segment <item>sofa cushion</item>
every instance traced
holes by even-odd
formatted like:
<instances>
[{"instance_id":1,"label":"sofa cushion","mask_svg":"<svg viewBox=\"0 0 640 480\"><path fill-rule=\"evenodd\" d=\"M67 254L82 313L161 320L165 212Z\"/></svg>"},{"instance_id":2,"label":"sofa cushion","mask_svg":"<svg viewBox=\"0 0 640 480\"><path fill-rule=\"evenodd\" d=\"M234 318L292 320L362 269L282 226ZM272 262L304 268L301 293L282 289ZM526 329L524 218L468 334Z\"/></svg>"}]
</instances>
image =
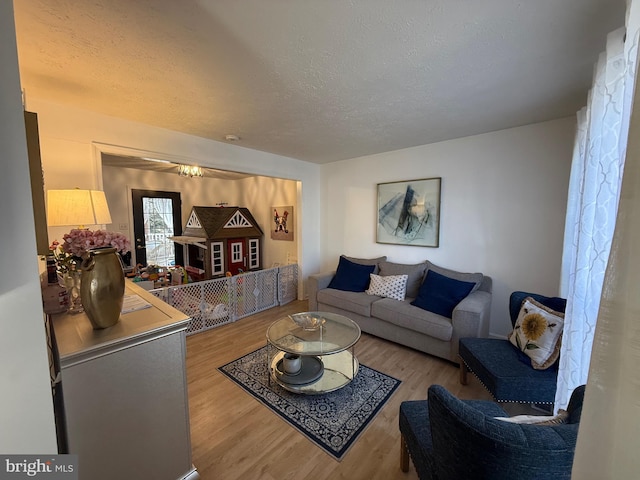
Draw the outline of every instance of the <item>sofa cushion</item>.
<instances>
[{"instance_id":1,"label":"sofa cushion","mask_svg":"<svg viewBox=\"0 0 640 480\"><path fill-rule=\"evenodd\" d=\"M352 257L344 255L341 256L345 258L351 262L361 265L373 265L375 268L373 272L375 274L379 274L379 264L384 261L388 258L384 256L373 258L368 258L368 259Z\"/></svg>"},{"instance_id":2,"label":"sofa cushion","mask_svg":"<svg viewBox=\"0 0 640 480\"><path fill-rule=\"evenodd\" d=\"M317 300L319 304L324 304L358 314L367 317L371 316L371 305L382 297L368 295L362 292L351 292L327 288L317 292Z\"/></svg>"},{"instance_id":3,"label":"sofa cushion","mask_svg":"<svg viewBox=\"0 0 640 480\"><path fill-rule=\"evenodd\" d=\"M474 273L459 272L457 271L438 266L427 260L427 270L431 270L437 273L446 277L465 282L470 282L475 284L472 292L478 289L482 282L484 275L478 272Z\"/></svg>"},{"instance_id":4,"label":"sofa cushion","mask_svg":"<svg viewBox=\"0 0 640 480\"><path fill-rule=\"evenodd\" d=\"M406 297L416 298L418 294L420 286L422 283L427 266L427 262L410 265L383 261L379 263L380 276L401 275L406 274L408 277L406 288Z\"/></svg>"},{"instance_id":5,"label":"sofa cushion","mask_svg":"<svg viewBox=\"0 0 640 480\"><path fill-rule=\"evenodd\" d=\"M442 316L419 308L411 305L408 300L401 302L391 299L384 298L374 302L371 306L371 316L405 328L411 330L422 333L443 341L450 341L452 336L453 328L450 320Z\"/></svg>"},{"instance_id":6,"label":"sofa cushion","mask_svg":"<svg viewBox=\"0 0 640 480\"><path fill-rule=\"evenodd\" d=\"M418 296L411 304L422 309L450 318L456 305L466 297L473 290L476 285L471 282L458 280L439 274L435 270L429 269L419 292Z\"/></svg>"},{"instance_id":7,"label":"sofa cushion","mask_svg":"<svg viewBox=\"0 0 640 480\"><path fill-rule=\"evenodd\" d=\"M406 289L406 285L408 277L407 275L399 275L381 276L373 274L370 274L370 287L364 292L370 295L376 295L401 301L405 299Z\"/></svg>"},{"instance_id":8,"label":"sofa cushion","mask_svg":"<svg viewBox=\"0 0 640 480\"><path fill-rule=\"evenodd\" d=\"M374 273L375 265L366 265L355 263L349 260L344 256L340 256L339 263L335 275L327 287L329 288L346 291L359 292L363 292L368 288L370 280L369 274Z\"/></svg>"},{"instance_id":9,"label":"sofa cushion","mask_svg":"<svg viewBox=\"0 0 640 480\"><path fill-rule=\"evenodd\" d=\"M564 322L564 314L551 309L527 296L523 303L514 328L509 337L510 342L531 359L531 364L533 368L540 370L546 369L555 363L560 353L560 346Z\"/></svg>"},{"instance_id":10,"label":"sofa cushion","mask_svg":"<svg viewBox=\"0 0 640 480\"><path fill-rule=\"evenodd\" d=\"M459 355L463 361L498 401L515 402L523 401L527 403L553 403L555 398L557 379L557 365L546 370L536 370L532 368L527 358L505 339L467 337L459 339ZM527 363L520 360L523 356Z\"/></svg>"},{"instance_id":11,"label":"sofa cushion","mask_svg":"<svg viewBox=\"0 0 640 480\"><path fill-rule=\"evenodd\" d=\"M565 298L555 297L550 297L543 295L529 292L519 291L515 291L511 293L509 300L509 313L512 325L514 326L520 312L523 303L527 297L531 297L538 302L555 311L561 313L565 314L567 300Z\"/></svg>"}]
</instances>

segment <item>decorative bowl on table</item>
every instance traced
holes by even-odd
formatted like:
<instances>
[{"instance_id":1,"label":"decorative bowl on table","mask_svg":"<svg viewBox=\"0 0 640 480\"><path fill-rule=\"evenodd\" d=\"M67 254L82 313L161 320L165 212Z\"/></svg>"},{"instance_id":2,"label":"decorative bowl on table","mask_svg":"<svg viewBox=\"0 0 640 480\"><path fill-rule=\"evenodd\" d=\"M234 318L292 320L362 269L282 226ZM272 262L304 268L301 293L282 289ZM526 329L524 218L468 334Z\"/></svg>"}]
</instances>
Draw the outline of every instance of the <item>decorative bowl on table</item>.
<instances>
[{"instance_id":1,"label":"decorative bowl on table","mask_svg":"<svg viewBox=\"0 0 640 480\"><path fill-rule=\"evenodd\" d=\"M319 312L304 312L295 314L288 315L297 325L305 330L309 331L313 331L319 329L326 321Z\"/></svg>"}]
</instances>

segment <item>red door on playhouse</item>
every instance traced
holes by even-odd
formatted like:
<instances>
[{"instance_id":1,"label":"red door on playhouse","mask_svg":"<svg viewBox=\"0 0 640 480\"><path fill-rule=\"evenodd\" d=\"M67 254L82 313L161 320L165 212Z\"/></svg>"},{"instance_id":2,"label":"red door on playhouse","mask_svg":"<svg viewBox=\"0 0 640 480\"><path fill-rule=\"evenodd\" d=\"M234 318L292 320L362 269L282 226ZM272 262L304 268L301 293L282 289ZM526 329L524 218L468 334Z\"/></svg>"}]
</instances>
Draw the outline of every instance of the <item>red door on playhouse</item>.
<instances>
[{"instance_id":1,"label":"red door on playhouse","mask_svg":"<svg viewBox=\"0 0 640 480\"><path fill-rule=\"evenodd\" d=\"M246 264L246 258L245 254L246 250L246 240L241 238L229 239L227 242L227 247L228 269L232 275L236 275L241 272L247 271Z\"/></svg>"}]
</instances>

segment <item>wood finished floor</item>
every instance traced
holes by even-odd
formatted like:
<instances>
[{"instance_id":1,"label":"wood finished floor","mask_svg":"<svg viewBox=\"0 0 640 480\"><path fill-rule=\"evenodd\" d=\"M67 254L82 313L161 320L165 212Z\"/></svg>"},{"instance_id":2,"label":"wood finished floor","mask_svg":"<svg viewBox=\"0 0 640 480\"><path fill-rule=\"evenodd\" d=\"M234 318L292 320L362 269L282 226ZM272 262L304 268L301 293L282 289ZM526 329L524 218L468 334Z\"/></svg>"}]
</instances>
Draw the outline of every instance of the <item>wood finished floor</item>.
<instances>
[{"instance_id":1,"label":"wood finished floor","mask_svg":"<svg viewBox=\"0 0 640 480\"><path fill-rule=\"evenodd\" d=\"M459 385L457 365L364 333L356 346L356 355L361 363L400 379L402 384L339 463L295 429L219 372L216 368L265 345L265 332L269 325L279 317L308 309L306 301L296 301L209 331L187 337L187 368L193 461L203 480L276 480L395 479L414 480L418 478L412 464L408 473L403 473L399 468L400 438L398 427L399 404L405 400L424 399L429 385L440 384L461 398L491 399L489 395L471 374L467 386Z\"/></svg>"}]
</instances>

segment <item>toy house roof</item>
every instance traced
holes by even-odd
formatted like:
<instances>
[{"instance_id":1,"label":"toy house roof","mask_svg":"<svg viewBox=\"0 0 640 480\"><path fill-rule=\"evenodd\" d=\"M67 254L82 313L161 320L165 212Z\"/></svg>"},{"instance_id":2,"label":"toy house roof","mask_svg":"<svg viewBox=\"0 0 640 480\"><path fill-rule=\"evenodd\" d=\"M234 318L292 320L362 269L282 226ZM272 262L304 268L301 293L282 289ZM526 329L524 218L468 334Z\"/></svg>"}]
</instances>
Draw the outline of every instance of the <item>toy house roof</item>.
<instances>
[{"instance_id":1,"label":"toy house roof","mask_svg":"<svg viewBox=\"0 0 640 480\"><path fill-rule=\"evenodd\" d=\"M195 206L193 207L186 225L183 231L183 236L211 239L219 239L245 237L259 237L263 235L262 230L249 210L244 207Z\"/></svg>"}]
</instances>

